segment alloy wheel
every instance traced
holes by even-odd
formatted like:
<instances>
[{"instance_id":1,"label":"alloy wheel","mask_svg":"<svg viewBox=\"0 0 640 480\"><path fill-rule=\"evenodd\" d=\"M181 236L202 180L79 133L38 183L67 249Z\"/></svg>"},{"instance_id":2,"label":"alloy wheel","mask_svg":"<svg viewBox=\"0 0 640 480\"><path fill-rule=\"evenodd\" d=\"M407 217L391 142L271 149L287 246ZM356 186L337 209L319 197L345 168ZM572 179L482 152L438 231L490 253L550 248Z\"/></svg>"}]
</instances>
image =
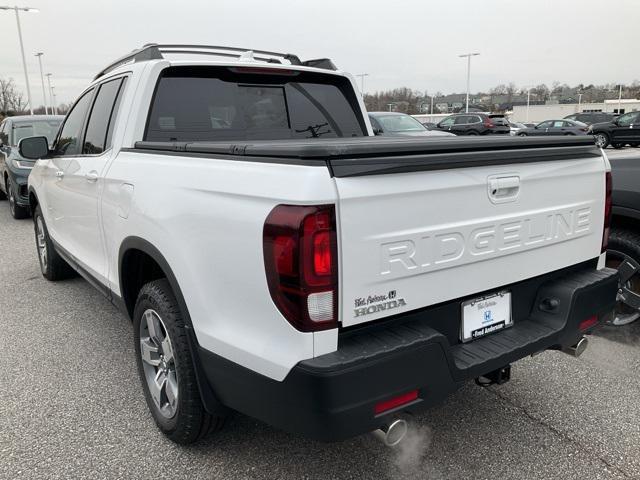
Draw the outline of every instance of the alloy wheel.
<instances>
[{"instance_id":1,"label":"alloy wheel","mask_svg":"<svg viewBox=\"0 0 640 480\"><path fill-rule=\"evenodd\" d=\"M615 316L612 323L618 326L626 325L640 318L640 264L627 255L621 252L613 250L607 250L607 267L617 269L619 273L619 287L617 297L617 303L615 311Z\"/></svg>"},{"instance_id":2,"label":"alloy wheel","mask_svg":"<svg viewBox=\"0 0 640 480\"><path fill-rule=\"evenodd\" d=\"M48 262L48 256L44 225L43 224L42 217L38 216L36 220L36 240L40 263L42 272L46 273Z\"/></svg>"},{"instance_id":3,"label":"alloy wheel","mask_svg":"<svg viewBox=\"0 0 640 480\"><path fill-rule=\"evenodd\" d=\"M15 198L11 184L9 180L7 180L5 187L8 194L9 205L11 214L15 217Z\"/></svg>"},{"instance_id":4,"label":"alloy wheel","mask_svg":"<svg viewBox=\"0 0 640 480\"><path fill-rule=\"evenodd\" d=\"M145 378L149 391L154 403L162 416L168 419L173 418L177 411L179 391L177 374L173 349L167 330L159 314L154 309L147 309L143 314L140 323L140 352L143 364Z\"/></svg>"},{"instance_id":5,"label":"alloy wheel","mask_svg":"<svg viewBox=\"0 0 640 480\"><path fill-rule=\"evenodd\" d=\"M605 147L607 144L607 138L604 134L598 133L600 134L596 134L595 137L596 145L601 148L605 148Z\"/></svg>"}]
</instances>

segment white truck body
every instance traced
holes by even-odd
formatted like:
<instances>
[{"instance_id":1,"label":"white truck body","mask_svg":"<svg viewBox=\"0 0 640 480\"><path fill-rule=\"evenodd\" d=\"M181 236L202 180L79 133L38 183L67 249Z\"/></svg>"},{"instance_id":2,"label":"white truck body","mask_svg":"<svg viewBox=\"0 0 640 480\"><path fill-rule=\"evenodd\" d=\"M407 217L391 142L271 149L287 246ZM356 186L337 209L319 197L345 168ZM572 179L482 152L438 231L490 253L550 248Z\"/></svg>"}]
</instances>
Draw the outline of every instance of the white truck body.
<instances>
[{"instance_id":1,"label":"white truck body","mask_svg":"<svg viewBox=\"0 0 640 480\"><path fill-rule=\"evenodd\" d=\"M601 257L605 212L605 174L610 168L604 155L580 155L585 147L555 161L525 159L528 154L510 150L513 160L489 161L466 165L351 175L337 175L329 160L303 160L263 161L267 154L230 155L187 151L191 144L165 150L143 145L159 78L169 69L180 67L265 67L274 70L304 72L325 77L341 77L357 92L353 77L343 72L290 64L274 64L245 58L201 61L156 59L122 65L93 81L87 92L113 79L126 78L113 124L112 147L97 155L55 155L38 160L29 180L33 200L40 206L50 237L65 255L110 298L120 304L124 300L122 264L123 246L132 237L152 244L170 267L181 292L200 348L276 382L283 382L298 363L340 351L340 331L459 299L477 296ZM334 328L302 332L284 318L268 289L262 238L266 219L275 207L282 205L335 205L338 256L337 321ZM364 135L373 136L361 97L356 95ZM338 157L350 148L349 142L333 151ZM437 145L438 139L426 139L424 145ZM561 144L544 147L561 152ZM456 155L438 150L434 156ZM461 319L450 318L457 330ZM521 144L525 139L503 139Z\"/></svg>"}]
</instances>

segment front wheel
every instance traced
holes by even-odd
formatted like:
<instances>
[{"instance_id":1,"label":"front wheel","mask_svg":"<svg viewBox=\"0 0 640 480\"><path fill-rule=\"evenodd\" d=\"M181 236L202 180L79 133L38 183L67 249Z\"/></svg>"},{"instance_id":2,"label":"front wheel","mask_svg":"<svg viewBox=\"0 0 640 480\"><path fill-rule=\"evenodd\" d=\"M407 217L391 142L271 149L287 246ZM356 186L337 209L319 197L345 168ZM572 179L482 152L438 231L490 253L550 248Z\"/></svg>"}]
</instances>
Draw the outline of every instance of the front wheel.
<instances>
[{"instance_id":1,"label":"front wheel","mask_svg":"<svg viewBox=\"0 0 640 480\"><path fill-rule=\"evenodd\" d=\"M609 145L610 141L610 140L609 136L605 133L596 133L595 136L595 141L597 146L604 149L605 148Z\"/></svg>"},{"instance_id":2,"label":"front wheel","mask_svg":"<svg viewBox=\"0 0 640 480\"><path fill-rule=\"evenodd\" d=\"M33 219L34 223L35 237L38 257L42 275L47 279L51 281L57 281L74 276L75 272L72 268L57 252L50 237L44 220L40 206L35 207Z\"/></svg>"},{"instance_id":3,"label":"front wheel","mask_svg":"<svg viewBox=\"0 0 640 480\"><path fill-rule=\"evenodd\" d=\"M28 218L30 212L28 208L17 204L16 196L14 190L13 186L9 177L6 182L6 189L8 197L9 203L10 212L14 219L21 219Z\"/></svg>"},{"instance_id":4,"label":"front wheel","mask_svg":"<svg viewBox=\"0 0 640 480\"><path fill-rule=\"evenodd\" d=\"M615 316L612 323L619 326L628 324L640 318L640 234L630 230L613 228L610 235L607 253L606 267L618 269L619 275L619 286Z\"/></svg>"},{"instance_id":5,"label":"front wheel","mask_svg":"<svg viewBox=\"0 0 640 480\"><path fill-rule=\"evenodd\" d=\"M183 315L166 278L145 284L139 293L134 312L134 335L138 369L147 404L158 427L168 437L178 444L190 444L205 436L208 432L221 428L224 420L222 416L212 416L205 410L200 395Z\"/></svg>"}]
</instances>

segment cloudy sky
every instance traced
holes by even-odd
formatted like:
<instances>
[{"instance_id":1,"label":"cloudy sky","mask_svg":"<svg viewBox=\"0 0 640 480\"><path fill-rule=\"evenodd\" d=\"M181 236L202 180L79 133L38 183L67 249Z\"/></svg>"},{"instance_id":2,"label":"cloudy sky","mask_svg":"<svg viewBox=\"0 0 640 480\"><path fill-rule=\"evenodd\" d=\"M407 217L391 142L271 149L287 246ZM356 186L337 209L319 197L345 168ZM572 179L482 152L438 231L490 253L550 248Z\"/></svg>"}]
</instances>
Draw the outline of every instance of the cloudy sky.
<instances>
[{"instance_id":1,"label":"cloudy sky","mask_svg":"<svg viewBox=\"0 0 640 480\"><path fill-rule=\"evenodd\" d=\"M365 92L401 86L432 92L460 92L465 90L466 64L457 54L472 51L481 52L472 61L472 91L512 81L520 86L557 81L570 83L627 83L640 78L639 50L640 0L386 0L107 0L0 0L40 9L40 13L21 13L23 34L34 103L42 104L42 96L37 61L33 53L44 51L45 73L51 72L60 103L72 100L103 65L144 43L198 43L247 47L296 53L303 59L328 56L342 69L355 73L366 72ZM0 77L13 77L20 87L24 86L14 13L0 10Z\"/></svg>"}]
</instances>

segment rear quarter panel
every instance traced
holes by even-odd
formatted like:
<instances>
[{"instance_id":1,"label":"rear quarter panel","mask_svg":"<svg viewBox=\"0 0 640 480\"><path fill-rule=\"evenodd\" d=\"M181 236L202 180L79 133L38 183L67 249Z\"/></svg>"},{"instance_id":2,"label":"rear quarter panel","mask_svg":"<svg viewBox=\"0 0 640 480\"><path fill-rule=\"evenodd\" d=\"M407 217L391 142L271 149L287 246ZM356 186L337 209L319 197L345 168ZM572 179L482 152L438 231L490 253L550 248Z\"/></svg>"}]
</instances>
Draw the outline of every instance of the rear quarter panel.
<instances>
[{"instance_id":1,"label":"rear quarter panel","mask_svg":"<svg viewBox=\"0 0 640 480\"><path fill-rule=\"evenodd\" d=\"M118 249L126 237L137 236L153 244L167 260L179 284L187 304L197 338L201 346L221 356L274 379L281 380L297 362L314 356L314 334L298 332L284 319L273 303L267 287L263 256L262 233L265 218L276 204L313 204L336 203L335 187L326 166L314 167L132 152L122 151L112 164L105 180L102 210L109 265L109 281L111 290L120 295ZM337 332L328 331L320 336L323 348L337 347Z\"/></svg>"}]
</instances>

